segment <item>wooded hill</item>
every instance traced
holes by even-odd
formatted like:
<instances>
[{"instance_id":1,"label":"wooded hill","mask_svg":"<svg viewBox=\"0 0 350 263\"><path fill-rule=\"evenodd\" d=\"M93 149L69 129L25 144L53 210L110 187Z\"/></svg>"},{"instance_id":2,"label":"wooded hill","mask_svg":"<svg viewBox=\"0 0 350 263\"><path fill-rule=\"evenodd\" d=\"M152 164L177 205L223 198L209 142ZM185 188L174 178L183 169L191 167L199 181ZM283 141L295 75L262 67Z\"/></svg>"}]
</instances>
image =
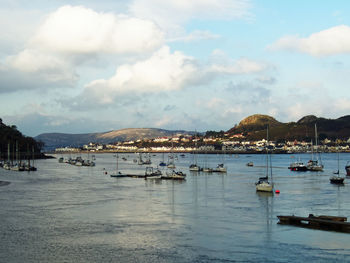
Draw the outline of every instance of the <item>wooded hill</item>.
<instances>
[{"instance_id":1,"label":"wooded hill","mask_svg":"<svg viewBox=\"0 0 350 263\"><path fill-rule=\"evenodd\" d=\"M22 157L25 158L24 155L32 156L33 149L36 158L43 157L40 153L42 147L42 143L36 141L31 137L24 136L20 131L18 131L16 125L8 126L2 122L2 119L0 119L0 158L7 159L8 151L9 149L12 158L15 154L17 145L18 145L18 152L21 153Z\"/></svg>"},{"instance_id":2,"label":"wooded hill","mask_svg":"<svg viewBox=\"0 0 350 263\"><path fill-rule=\"evenodd\" d=\"M236 134L243 133L248 140L258 140L266 138L266 128L269 124L269 136L271 140L279 141L292 140L314 141L315 135L315 123L317 126L319 141L327 138L331 140L342 139L342 140L350 138L350 115L344 116L337 119L333 119L319 118L313 115L308 115L295 122L282 123L270 116L257 114L248 117L243 120L236 126L232 128L227 132L230 134Z\"/></svg>"}]
</instances>

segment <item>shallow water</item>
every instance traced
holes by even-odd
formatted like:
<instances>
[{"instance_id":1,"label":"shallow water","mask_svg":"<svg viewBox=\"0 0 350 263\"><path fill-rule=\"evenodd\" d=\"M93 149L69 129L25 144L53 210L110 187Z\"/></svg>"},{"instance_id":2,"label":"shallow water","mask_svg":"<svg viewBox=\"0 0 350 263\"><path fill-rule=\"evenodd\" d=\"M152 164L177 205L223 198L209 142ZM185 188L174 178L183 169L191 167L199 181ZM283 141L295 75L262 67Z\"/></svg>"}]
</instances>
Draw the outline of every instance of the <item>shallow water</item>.
<instances>
[{"instance_id":1,"label":"shallow water","mask_svg":"<svg viewBox=\"0 0 350 263\"><path fill-rule=\"evenodd\" d=\"M16 172L0 169L0 181L7 181L11 183L0 187L0 243L0 262L277 262L343 262L350 261L350 234L306 229L277 224L277 215L295 215L306 216L310 213L350 217L349 184L345 179L345 186L337 186L329 183L329 178L337 168L337 154L322 154L325 172L292 172L285 168L299 157L305 162L311 157L307 154L295 155L272 155L274 188L281 190L279 195L260 194L255 192L255 181L265 174L265 155L198 155L199 164L207 163L213 167L224 161L228 168L228 174L189 173L188 168L194 156L187 154L176 161L177 168L187 173L187 181L156 181L132 178L112 178L108 175L116 169L116 159L113 154L96 154L96 167L79 167L58 163L57 159L41 160L36 162L37 172ZM119 160L120 171L143 174L145 167L133 163L134 154L118 154L126 157L127 161ZM340 171L345 173L344 166L350 158L350 154L340 154ZM152 157L154 166L161 161L162 155ZM245 166L248 161L254 161L254 167Z\"/></svg>"}]
</instances>

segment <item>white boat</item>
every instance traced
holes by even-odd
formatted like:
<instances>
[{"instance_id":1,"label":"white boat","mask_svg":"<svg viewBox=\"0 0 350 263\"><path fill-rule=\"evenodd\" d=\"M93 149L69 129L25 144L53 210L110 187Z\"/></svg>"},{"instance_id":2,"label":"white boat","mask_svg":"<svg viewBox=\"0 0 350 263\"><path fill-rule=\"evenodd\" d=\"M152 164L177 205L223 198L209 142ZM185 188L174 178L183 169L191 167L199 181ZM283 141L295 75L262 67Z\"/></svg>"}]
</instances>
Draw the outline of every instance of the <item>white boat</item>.
<instances>
[{"instance_id":1,"label":"white boat","mask_svg":"<svg viewBox=\"0 0 350 263\"><path fill-rule=\"evenodd\" d=\"M308 161L307 166L307 170L312 171L323 171L324 166L323 165L321 161L321 158L320 153L318 149L318 139L317 130L317 126L315 123L315 148L312 144L312 156L311 160ZM316 151L315 156L316 154L316 160L314 160L314 147Z\"/></svg>"},{"instance_id":2,"label":"white boat","mask_svg":"<svg viewBox=\"0 0 350 263\"><path fill-rule=\"evenodd\" d=\"M189 170L194 172L198 172L202 170L200 167L200 166L197 165L197 140L195 144L195 149L193 153L194 161L194 163L189 166Z\"/></svg>"},{"instance_id":3,"label":"white boat","mask_svg":"<svg viewBox=\"0 0 350 263\"><path fill-rule=\"evenodd\" d=\"M265 177L260 177L258 182L256 184L256 191L268 192L272 192L273 191L273 187L272 182L271 184L268 180L268 177L267 176Z\"/></svg>"},{"instance_id":4,"label":"white boat","mask_svg":"<svg viewBox=\"0 0 350 263\"><path fill-rule=\"evenodd\" d=\"M170 170L172 171L168 171L167 170L166 175L163 175L162 174L161 179L165 179L180 180L184 180L186 178L186 174L180 171Z\"/></svg>"},{"instance_id":5,"label":"white boat","mask_svg":"<svg viewBox=\"0 0 350 263\"><path fill-rule=\"evenodd\" d=\"M273 185L272 178L273 180L272 173L272 169L271 156L269 155L268 148L269 137L268 134L268 127L267 129L267 133L266 152L266 176L264 177L260 177L258 181L257 183L256 181L256 191L267 192L273 192ZM269 175L270 173L271 182L269 182Z\"/></svg>"},{"instance_id":6,"label":"white boat","mask_svg":"<svg viewBox=\"0 0 350 263\"><path fill-rule=\"evenodd\" d=\"M227 168L225 167L223 163L222 164L218 164L217 167L212 171L217 172L226 173L227 172Z\"/></svg>"},{"instance_id":7,"label":"white boat","mask_svg":"<svg viewBox=\"0 0 350 263\"><path fill-rule=\"evenodd\" d=\"M201 170L201 168L196 164L192 164L189 166L189 170L192 171L196 171L197 172Z\"/></svg>"}]
</instances>

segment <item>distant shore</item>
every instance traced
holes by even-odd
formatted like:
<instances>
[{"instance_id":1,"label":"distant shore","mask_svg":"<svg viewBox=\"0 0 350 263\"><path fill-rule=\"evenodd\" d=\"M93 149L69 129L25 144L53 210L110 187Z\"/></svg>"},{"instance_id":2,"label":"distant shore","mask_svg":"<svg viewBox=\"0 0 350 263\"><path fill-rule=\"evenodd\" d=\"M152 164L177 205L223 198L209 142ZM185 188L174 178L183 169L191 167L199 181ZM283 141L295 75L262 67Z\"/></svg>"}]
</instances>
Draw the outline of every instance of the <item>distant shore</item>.
<instances>
[{"instance_id":1,"label":"distant shore","mask_svg":"<svg viewBox=\"0 0 350 263\"><path fill-rule=\"evenodd\" d=\"M242 154L264 154L267 152L265 151L229 151L215 150L207 151L199 150L194 152L192 151L156 151L152 150L144 151L145 150L139 151L141 150L135 151L127 151L105 150L101 150L92 152L90 151L86 151L80 150L82 151L73 151L51 152L45 152L45 155L60 154L92 154L117 153L123 153L127 154L140 153L150 153L154 154L165 153L170 154L168 153L183 154L227 154L231 155ZM292 152L284 150L272 150L274 151L269 151L269 153L274 154L293 154L312 153L310 152ZM334 151L328 151L326 152L321 152L324 153L337 153ZM339 153L349 153L350 151L342 151Z\"/></svg>"}]
</instances>

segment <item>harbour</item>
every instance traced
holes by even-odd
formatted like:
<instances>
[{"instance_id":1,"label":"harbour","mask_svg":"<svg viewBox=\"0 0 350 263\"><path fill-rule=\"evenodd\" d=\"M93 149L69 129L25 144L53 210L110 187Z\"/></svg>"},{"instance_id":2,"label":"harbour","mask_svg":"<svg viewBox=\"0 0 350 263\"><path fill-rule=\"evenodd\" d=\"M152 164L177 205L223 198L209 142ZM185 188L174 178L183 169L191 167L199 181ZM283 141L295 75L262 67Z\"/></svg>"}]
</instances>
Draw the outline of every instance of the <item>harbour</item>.
<instances>
[{"instance_id":1,"label":"harbour","mask_svg":"<svg viewBox=\"0 0 350 263\"><path fill-rule=\"evenodd\" d=\"M258 178L265 175L265 155L198 155L198 165L207 162L212 166L224 162L228 173L189 172L189 166L194 157L189 153L175 161L176 169L187 173L186 180L145 180L141 178L114 178L109 175L116 171L116 157L111 154L97 154L94 167L75 166L58 162L58 158L36 161L38 169L35 173L19 173L1 169L0 181L10 183L0 187L0 196L2 207L0 211L2 243L0 254L3 262L221 262L299 262L306 261L329 262L346 262L350 254L348 244L349 234L332 231L323 231L278 224L278 215L329 215L341 217L350 215L349 185L347 177L342 185L329 184L329 178L337 166L337 154L328 153L322 155L324 172L294 172L287 168L295 155L271 154L275 189L280 190L280 194L256 192L255 183ZM146 166L134 164L132 154L119 154L118 170L128 174L144 174ZM348 153L339 154L341 175L345 177L345 166L350 157ZM152 166L162 162L162 154L151 156ZM309 160L309 154L300 154L302 161ZM253 162L255 166L247 166L247 162Z\"/></svg>"}]
</instances>

